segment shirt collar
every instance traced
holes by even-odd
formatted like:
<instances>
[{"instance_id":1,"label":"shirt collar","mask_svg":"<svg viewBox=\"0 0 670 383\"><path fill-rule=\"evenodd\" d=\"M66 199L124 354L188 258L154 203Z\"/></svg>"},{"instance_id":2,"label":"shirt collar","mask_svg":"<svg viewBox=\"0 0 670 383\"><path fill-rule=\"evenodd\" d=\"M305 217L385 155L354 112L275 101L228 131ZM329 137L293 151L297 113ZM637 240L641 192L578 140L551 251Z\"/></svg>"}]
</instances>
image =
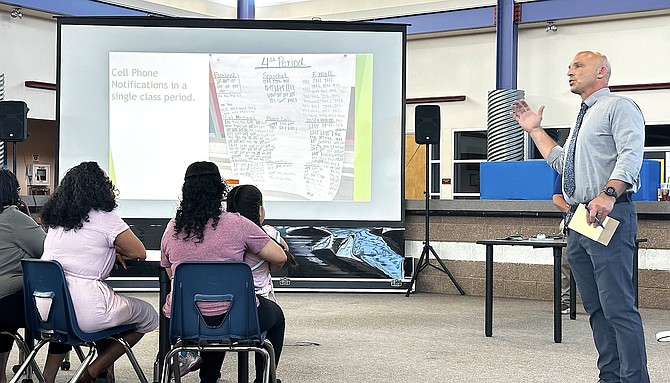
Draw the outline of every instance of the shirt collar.
<instances>
[{"instance_id":1,"label":"shirt collar","mask_svg":"<svg viewBox=\"0 0 670 383\"><path fill-rule=\"evenodd\" d=\"M604 87L595 92L591 95L585 100L583 101L589 108L593 106L597 101L599 99L609 94L610 93L610 89L608 87Z\"/></svg>"}]
</instances>

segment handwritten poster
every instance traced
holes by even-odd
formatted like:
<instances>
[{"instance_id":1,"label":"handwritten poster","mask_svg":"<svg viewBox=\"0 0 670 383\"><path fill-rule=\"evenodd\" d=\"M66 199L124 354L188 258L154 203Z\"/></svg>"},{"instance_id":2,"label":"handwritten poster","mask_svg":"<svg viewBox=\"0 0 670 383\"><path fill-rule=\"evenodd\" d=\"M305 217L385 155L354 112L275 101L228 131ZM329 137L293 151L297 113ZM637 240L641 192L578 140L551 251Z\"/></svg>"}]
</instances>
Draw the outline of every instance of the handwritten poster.
<instances>
[{"instance_id":1,"label":"handwritten poster","mask_svg":"<svg viewBox=\"0 0 670 383\"><path fill-rule=\"evenodd\" d=\"M210 86L217 97L213 107L218 114L220 138L225 144L219 151L229 158L232 176L244 183L254 183L262 189L283 193L282 199L295 195L295 199L322 201L333 200L335 196L353 199L353 186L348 185L349 190L342 191L343 169L352 167L353 160L345 155L345 147L353 138L354 121L352 103L356 74L356 54L280 54L276 55L258 54L210 54L211 75Z\"/></svg>"}]
</instances>

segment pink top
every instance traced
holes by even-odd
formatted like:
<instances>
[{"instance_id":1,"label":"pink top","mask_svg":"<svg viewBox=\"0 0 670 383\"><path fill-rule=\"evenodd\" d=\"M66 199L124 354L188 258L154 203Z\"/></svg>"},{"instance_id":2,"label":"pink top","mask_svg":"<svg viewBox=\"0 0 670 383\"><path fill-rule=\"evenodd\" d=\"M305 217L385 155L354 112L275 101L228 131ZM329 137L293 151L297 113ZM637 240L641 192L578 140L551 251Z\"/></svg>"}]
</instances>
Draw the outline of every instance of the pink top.
<instances>
[{"instance_id":1,"label":"pink top","mask_svg":"<svg viewBox=\"0 0 670 383\"><path fill-rule=\"evenodd\" d=\"M178 264L187 261L244 261L245 250L257 254L270 240L267 234L259 227L249 220L236 213L222 212L216 229L212 229L211 221L205 226L203 241L198 243L194 240L184 241L182 232L176 239L174 235L174 219L170 220L163 235L161 242L161 266L171 269L173 275ZM204 315L216 315L221 314L222 303L217 307L201 308ZM163 313L170 318L172 296L169 294L163 307Z\"/></svg>"},{"instance_id":2,"label":"pink top","mask_svg":"<svg viewBox=\"0 0 670 383\"><path fill-rule=\"evenodd\" d=\"M109 328L132 323L139 325L137 331L144 333L150 332L158 326L158 315L149 303L139 299L116 294L103 280L109 276L115 264L115 241L117 236L130 228L116 213L91 210L88 214L90 220L84 223L81 229L65 231L62 227L50 228L45 239L42 259L58 261L62 266L68 285L78 323L82 330L88 332L100 331Z\"/></svg>"}]
</instances>

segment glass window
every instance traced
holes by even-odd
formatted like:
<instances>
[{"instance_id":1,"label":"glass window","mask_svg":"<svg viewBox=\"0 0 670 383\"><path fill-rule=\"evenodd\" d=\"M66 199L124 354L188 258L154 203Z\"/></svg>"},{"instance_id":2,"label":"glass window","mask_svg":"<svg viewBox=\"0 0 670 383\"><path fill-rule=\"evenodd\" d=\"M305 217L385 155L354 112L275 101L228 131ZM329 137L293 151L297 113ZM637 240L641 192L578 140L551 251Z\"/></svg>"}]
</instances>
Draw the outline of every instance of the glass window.
<instances>
[{"instance_id":1,"label":"glass window","mask_svg":"<svg viewBox=\"0 0 670 383\"><path fill-rule=\"evenodd\" d=\"M486 131L463 131L463 132L454 132L454 160L486 160L487 156L487 138Z\"/></svg>"},{"instance_id":2,"label":"glass window","mask_svg":"<svg viewBox=\"0 0 670 383\"><path fill-rule=\"evenodd\" d=\"M454 164L454 194L459 193L479 193L480 189L480 163L460 163L458 164Z\"/></svg>"},{"instance_id":3,"label":"glass window","mask_svg":"<svg viewBox=\"0 0 670 383\"><path fill-rule=\"evenodd\" d=\"M483 129L481 130L455 131L453 138L453 151L454 155L453 166L453 199L478 199L480 190L480 163L487 161L487 131Z\"/></svg>"},{"instance_id":4,"label":"glass window","mask_svg":"<svg viewBox=\"0 0 670 383\"><path fill-rule=\"evenodd\" d=\"M647 125L645 132L645 147L670 147L670 124L663 124L659 125Z\"/></svg>"},{"instance_id":5,"label":"glass window","mask_svg":"<svg viewBox=\"0 0 670 383\"><path fill-rule=\"evenodd\" d=\"M570 128L544 128L545 132L555 141L559 144L558 145L564 146L565 143L569 134ZM539 151L532 140L533 139L529 139L529 144L531 147L531 152L529 159L543 159L543 158Z\"/></svg>"}]
</instances>

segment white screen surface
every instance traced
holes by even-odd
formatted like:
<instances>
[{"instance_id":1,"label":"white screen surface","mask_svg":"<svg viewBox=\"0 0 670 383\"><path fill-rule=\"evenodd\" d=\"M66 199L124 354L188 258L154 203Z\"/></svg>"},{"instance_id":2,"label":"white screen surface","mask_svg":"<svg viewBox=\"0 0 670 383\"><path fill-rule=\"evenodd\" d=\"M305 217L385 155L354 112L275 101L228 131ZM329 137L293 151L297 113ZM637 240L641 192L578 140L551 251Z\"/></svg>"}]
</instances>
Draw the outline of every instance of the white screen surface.
<instances>
[{"instance_id":1,"label":"white screen surface","mask_svg":"<svg viewBox=\"0 0 670 383\"><path fill-rule=\"evenodd\" d=\"M261 23L262 28L240 28L232 21L193 20L194 27L170 26L170 20L150 20L144 25L115 25L109 21L86 23L79 19L72 23L59 19L59 66L58 119L60 131L58 172L60 179L69 168L85 160L95 160L111 175L120 192L118 213L124 218L168 218L174 215L186 166L195 160L210 160L218 164L224 178L237 178L242 183L256 184L263 191L268 219L304 221L353 221L398 222L402 221L402 141L404 133L404 33L402 28L358 30L338 30L339 23L324 30L301 29L306 23ZM312 65L321 74L335 73L340 80L350 75L361 76L361 65L351 57L369 59L370 106L358 105L360 90L343 80L338 95L338 108L333 107L328 120L318 120L305 111L305 98L295 94L298 113L289 108L273 112L283 93L272 93L274 105L248 102L266 94L261 91L249 91L242 99L222 101L227 90L216 86L216 80L234 72L246 90L253 77L251 65L265 58L303 59L303 66ZM263 161L252 161L244 136L236 135L231 120L252 108L254 121L271 121L277 128L272 134L273 149ZM315 123L333 123L340 118L340 135L323 151L332 157L319 157L331 167L310 173L300 169L314 168L306 151L316 138L301 133L301 126L313 128ZM265 68L257 73L259 78L285 75L296 86L308 80L309 69L273 72ZM358 137L364 121L366 108L370 110L369 137ZM264 137L256 130L247 137L263 143ZM287 89L272 86L273 91ZM204 23L212 27L196 27Z\"/></svg>"}]
</instances>

